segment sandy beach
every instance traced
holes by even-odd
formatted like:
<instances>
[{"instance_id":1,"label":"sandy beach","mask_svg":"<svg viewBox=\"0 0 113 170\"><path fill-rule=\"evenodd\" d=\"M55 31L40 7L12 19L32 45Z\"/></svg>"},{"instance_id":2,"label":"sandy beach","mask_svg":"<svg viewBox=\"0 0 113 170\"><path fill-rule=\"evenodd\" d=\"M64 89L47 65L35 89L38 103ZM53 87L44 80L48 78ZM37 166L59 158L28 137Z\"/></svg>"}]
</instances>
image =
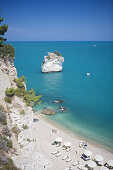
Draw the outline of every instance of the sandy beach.
<instances>
[{"instance_id":1,"label":"sandy beach","mask_svg":"<svg viewBox=\"0 0 113 170\"><path fill-rule=\"evenodd\" d=\"M47 169L52 170L61 170L66 168L67 167L72 166L72 168L73 169L78 169L78 168L71 165L75 162L79 160L81 164L85 166L85 165L87 162L80 158L85 149L84 148L80 148L79 145L80 139L77 137L73 137L67 132L63 130L62 129L52 125L51 123L40 115L36 115L35 113L34 117L39 119L39 121L33 123L33 136L37 142L36 141L35 153L36 151L38 152L42 155L48 160L49 160L49 168L47 164ZM112 159L113 159L113 154L105 150L100 147L88 143L88 145L87 149L93 152L92 153L91 159L93 159L96 154L102 155L104 158L104 162L105 164L107 160ZM52 145L52 143L56 137L60 137L63 139L62 144L66 141L68 141L72 143L71 151L67 152L67 151L62 149L62 145L59 147L54 146L56 145ZM64 160L61 159L65 156L68 155L71 159L72 160L68 163ZM51 153L55 151L60 151L61 153L62 154L58 157L57 157ZM54 133L53 134L52 129L56 129L58 133ZM94 169L98 170L101 168L98 166ZM45 166L44 169L46 168Z\"/></svg>"}]
</instances>

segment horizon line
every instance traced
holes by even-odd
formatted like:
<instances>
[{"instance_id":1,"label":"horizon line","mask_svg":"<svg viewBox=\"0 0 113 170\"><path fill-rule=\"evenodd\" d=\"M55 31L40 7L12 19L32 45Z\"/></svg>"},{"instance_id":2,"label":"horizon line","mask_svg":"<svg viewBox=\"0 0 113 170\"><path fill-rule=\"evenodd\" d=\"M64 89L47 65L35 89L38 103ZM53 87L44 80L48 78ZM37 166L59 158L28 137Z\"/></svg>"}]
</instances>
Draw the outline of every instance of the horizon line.
<instances>
[{"instance_id":1,"label":"horizon line","mask_svg":"<svg viewBox=\"0 0 113 170\"><path fill-rule=\"evenodd\" d=\"M16 41L23 42L21 41L26 42L34 41L37 42L49 42L47 41L52 42L113 42L113 40L8 40L5 42L15 42Z\"/></svg>"}]
</instances>

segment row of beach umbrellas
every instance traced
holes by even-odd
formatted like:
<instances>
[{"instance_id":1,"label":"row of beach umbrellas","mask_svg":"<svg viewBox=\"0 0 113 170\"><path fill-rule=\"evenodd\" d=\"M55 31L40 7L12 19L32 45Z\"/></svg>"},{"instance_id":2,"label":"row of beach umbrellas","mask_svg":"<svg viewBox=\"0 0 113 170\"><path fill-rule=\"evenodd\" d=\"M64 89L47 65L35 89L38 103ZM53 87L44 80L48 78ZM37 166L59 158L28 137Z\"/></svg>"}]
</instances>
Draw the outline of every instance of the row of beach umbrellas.
<instances>
[{"instance_id":1,"label":"row of beach umbrellas","mask_svg":"<svg viewBox=\"0 0 113 170\"><path fill-rule=\"evenodd\" d=\"M95 158L95 161L99 162L103 162L104 159L102 155L95 155L94 160ZM96 163L94 161L90 160L87 165L89 166L87 167L94 168L96 167ZM92 152L88 150L85 150L84 152L84 156L85 154L88 158L89 157L92 155ZM113 167L113 160L109 160L108 159L107 164L109 167ZM66 142L65 141L63 145L67 147L71 147L71 143L67 141ZM62 138L61 137L57 137L55 140L55 142L59 142L58 143L62 142ZM99 169L102 170L108 170L108 168L103 166Z\"/></svg>"},{"instance_id":2,"label":"row of beach umbrellas","mask_svg":"<svg viewBox=\"0 0 113 170\"><path fill-rule=\"evenodd\" d=\"M65 141L63 145L67 147L71 147L71 143L67 141L66 142ZM62 143L62 138L58 137L53 141L60 143L61 141Z\"/></svg>"},{"instance_id":3,"label":"row of beach umbrellas","mask_svg":"<svg viewBox=\"0 0 113 170\"><path fill-rule=\"evenodd\" d=\"M95 161L98 162L103 162L104 159L102 155L95 155L94 158ZM95 168L96 167L96 163L94 161L90 161L89 160L88 165L90 168ZM88 158L89 157L92 155L92 152L88 150L85 150L84 152L84 156L85 154ZM113 160L109 160L108 159L107 164L109 167L113 167ZM108 168L107 167L103 167L103 165L100 170L108 170Z\"/></svg>"}]
</instances>

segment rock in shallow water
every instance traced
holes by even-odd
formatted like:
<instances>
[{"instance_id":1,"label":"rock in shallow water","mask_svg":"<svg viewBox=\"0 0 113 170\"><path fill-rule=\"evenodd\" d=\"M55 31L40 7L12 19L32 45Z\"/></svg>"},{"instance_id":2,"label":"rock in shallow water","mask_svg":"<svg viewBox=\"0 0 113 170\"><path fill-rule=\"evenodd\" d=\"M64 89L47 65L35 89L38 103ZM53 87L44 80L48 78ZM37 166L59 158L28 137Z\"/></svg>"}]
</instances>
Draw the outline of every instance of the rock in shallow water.
<instances>
[{"instance_id":1,"label":"rock in shallow water","mask_svg":"<svg viewBox=\"0 0 113 170\"><path fill-rule=\"evenodd\" d=\"M47 115L52 115L56 113L55 110L54 110L50 108L48 108L44 109L41 113Z\"/></svg>"},{"instance_id":2,"label":"rock in shallow water","mask_svg":"<svg viewBox=\"0 0 113 170\"><path fill-rule=\"evenodd\" d=\"M62 71L63 67L62 65L64 61L64 58L58 53L52 53L48 52L48 56L46 56L45 55L44 60L42 64L42 71L43 73L54 72L58 72Z\"/></svg>"}]
</instances>

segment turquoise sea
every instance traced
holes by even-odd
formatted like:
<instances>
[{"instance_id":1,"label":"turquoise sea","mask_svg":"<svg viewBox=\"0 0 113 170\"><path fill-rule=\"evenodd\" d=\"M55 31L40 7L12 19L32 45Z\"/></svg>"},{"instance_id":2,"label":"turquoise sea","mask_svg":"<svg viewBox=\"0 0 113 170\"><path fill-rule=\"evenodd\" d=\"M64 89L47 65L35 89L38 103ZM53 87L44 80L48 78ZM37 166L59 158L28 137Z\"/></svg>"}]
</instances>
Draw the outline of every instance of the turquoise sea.
<instances>
[{"instance_id":1,"label":"turquoise sea","mask_svg":"<svg viewBox=\"0 0 113 170\"><path fill-rule=\"evenodd\" d=\"M43 102L39 106L35 106L36 109L41 109L50 106L56 110L57 114L51 117L52 120L58 123L72 131L72 132L106 147L113 149L113 42L54 42L40 42L33 41L29 42L8 42L15 47L16 54L15 63L19 76L25 75L27 79L27 89L34 88L37 94L43 94L42 100ZM64 58L63 72L56 73L42 74L41 71L41 64L45 55L47 55L48 50L50 52L54 51L55 50L60 52ZM61 99L64 100L63 106L67 107L67 111L62 113L59 112L58 107L62 104L53 104L52 101L57 99ZM92 76L85 76L88 71Z\"/></svg>"}]
</instances>

